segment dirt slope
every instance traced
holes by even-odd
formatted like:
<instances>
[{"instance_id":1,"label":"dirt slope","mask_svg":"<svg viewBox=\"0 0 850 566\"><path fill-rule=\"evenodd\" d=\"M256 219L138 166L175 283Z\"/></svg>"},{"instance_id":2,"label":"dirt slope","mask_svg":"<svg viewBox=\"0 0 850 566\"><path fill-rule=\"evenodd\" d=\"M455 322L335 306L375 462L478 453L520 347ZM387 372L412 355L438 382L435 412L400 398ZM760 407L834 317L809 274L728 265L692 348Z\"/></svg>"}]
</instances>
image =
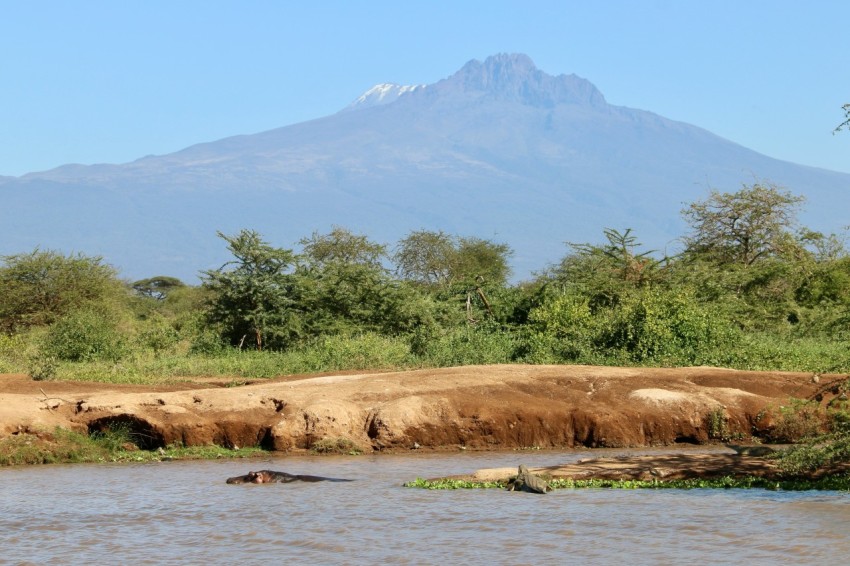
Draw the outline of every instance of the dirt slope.
<instances>
[{"instance_id":1,"label":"dirt slope","mask_svg":"<svg viewBox=\"0 0 850 566\"><path fill-rule=\"evenodd\" d=\"M345 438L364 450L465 447L475 449L648 446L709 441L708 414L722 410L730 433L765 435L774 424L772 414L791 397L810 398L825 391L827 403L835 376L814 377L811 373L747 372L713 368L653 369L575 366L496 365L385 373L285 377L232 388L204 380L167 387L147 387L75 382L34 382L22 375L0 375L0 437L18 432L61 426L81 431L97 430L116 422L129 423L144 449L181 442L187 445L215 444L241 447L258 444L276 451L310 447L318 440Z\"/></svg>"}]
</instances>

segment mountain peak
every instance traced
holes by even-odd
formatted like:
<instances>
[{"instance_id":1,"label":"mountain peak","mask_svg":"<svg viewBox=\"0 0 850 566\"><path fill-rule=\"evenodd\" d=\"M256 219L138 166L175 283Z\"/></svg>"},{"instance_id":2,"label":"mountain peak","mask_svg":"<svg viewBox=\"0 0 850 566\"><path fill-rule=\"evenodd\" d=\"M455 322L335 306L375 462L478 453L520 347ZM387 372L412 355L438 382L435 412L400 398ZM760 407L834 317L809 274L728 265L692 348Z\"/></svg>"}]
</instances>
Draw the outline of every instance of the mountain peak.
<instances>
[{"instance_id":1,"label":"mountain peak","mask_svg":"<svg viewBox=\"0 0 850 566\"><path fill-rule=\"evenodd\" d=\"M573 74L553 76L545 73L537 68L530 57L524 54L503 54L489 56L484 62L473 60L469 61L455 74L436 84L443 89L470 93L477 92L499 99L516 101L533 106L547 107L562 103L581 104L599 106L607 104L603 95L592 83Z\"/></svg>"},{"instance_id":2,"label":"mountain peak","mask_svg":"<svg viewBox=\"0 0 850 566\"><path fill-rule=\"evenodd\" d=\"M512 54L503 53L487 57L483 63L474 59L466 63L456 75L462 75L472 78L478 78L484 84L497 84L501 81L530 77L540 72L530 57L524 54Z\"/></svg>"},{"instance_id":3,"label":"mountain peak","mask_svg":"<svg viewBox=\"0 0 850 566\"><path fill-rule=\"evenodd\" d=\"M342 110L345 111L367 108L391 103L395 101L400 97L404 95L425 87L425 85L400 85L392 83L382 83L374 86L364 93Z\"/></svg>"},{"instance_id":4,"label":"mountain peak","mask_svg":"<svg viewBox=\"0 0 850 566\"><path fill-rule=\"evenodd\" d=\"M528 106L549 108L559 104L573 104L597 107L607 106L604 95L589 81L573 74L553 76L538 69L528 55L501 53L486 58L483 62L474 59L469 61L458 71L449 77L431 85L400 85L392 83L377 84L340 111L345 112L389 104L412 93L421 94L423 90L433 96L469 95L486 99L518 102Z\"/></svg>"}]
</instances>

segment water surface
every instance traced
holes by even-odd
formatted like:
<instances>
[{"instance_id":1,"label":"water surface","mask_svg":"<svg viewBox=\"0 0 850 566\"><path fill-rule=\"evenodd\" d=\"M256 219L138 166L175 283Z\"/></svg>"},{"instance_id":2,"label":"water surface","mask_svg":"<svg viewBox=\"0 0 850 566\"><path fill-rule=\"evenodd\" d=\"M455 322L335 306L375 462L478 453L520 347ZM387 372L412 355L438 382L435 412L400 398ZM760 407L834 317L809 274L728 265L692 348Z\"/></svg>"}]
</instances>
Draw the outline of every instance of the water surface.
<instances>
[{"instance_id":1,"label":"water surface","mask_svg":"<svg viewBox=\"0 0 850 566\"><path fill-rule=\"evenodd\" d=\"M842 492L776 492L760 490L560 490L544 495L488 490L427 491L400 487L402 483L416 478L468 473L481 468L519 465L540 466L574 461L588 453L513 452L501 453L418 454L345 457L278 457L268 460L169 462L132 465L80 465L0 469L0 564L120 564L267 564L294 558L320 564L524 564L669 564L698 563L725 564L841 564L850 556L850 495ZM225 479L258 468L353 479L350 483L227 485Z\"/></svg>"}]
</instances>

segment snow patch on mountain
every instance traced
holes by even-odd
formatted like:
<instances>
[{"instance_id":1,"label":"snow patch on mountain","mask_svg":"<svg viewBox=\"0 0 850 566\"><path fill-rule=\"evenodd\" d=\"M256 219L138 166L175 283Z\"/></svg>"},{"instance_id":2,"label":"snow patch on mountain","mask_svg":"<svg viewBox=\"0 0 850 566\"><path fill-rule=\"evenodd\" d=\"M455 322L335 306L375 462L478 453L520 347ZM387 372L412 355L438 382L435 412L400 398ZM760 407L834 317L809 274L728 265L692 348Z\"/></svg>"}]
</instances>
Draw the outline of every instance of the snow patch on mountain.
<instances>
[{"instance_id":1,"label":"snow patch on mountain","mask_svg":"<svg viewBox=\"0 0 850 566\"><path fill-rule=\"evenodd\" d=\"M400 85L392 83L382 83L375 86L368 90L342 110L347 111L360 109L392 103L402 96L426 87L426 85Z\"/></svg>"}]
</instances>

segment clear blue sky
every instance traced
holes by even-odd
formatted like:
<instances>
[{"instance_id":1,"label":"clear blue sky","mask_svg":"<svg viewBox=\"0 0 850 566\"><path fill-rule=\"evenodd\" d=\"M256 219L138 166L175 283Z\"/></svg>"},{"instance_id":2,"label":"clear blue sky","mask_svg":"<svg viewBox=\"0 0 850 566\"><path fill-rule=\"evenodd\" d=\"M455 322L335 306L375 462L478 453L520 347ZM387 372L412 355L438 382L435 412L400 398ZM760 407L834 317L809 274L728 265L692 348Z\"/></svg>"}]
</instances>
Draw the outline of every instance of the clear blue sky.
<instances>
[{"instance_id":1,"label":"clear blue sky","mask_svg":"<svg viewBox=\"0 0 850 566\"><path fill-rule=\"evenodd\" d=\"M669 118L693 124L772 157L850 173L850 132L832 136L832 130L842 119L841 105L850 102L850 3L846 0L648 0L324 1L108 0L0 0L0 175L18 175L70 163L120 163L232 135L253 133L328 115L339 110L376 83L429 84L452 74L467 61L502 52L526 53L548 74L574 73L593 82L613 104L648 110Z\"/></svg>"}]
</instances>

